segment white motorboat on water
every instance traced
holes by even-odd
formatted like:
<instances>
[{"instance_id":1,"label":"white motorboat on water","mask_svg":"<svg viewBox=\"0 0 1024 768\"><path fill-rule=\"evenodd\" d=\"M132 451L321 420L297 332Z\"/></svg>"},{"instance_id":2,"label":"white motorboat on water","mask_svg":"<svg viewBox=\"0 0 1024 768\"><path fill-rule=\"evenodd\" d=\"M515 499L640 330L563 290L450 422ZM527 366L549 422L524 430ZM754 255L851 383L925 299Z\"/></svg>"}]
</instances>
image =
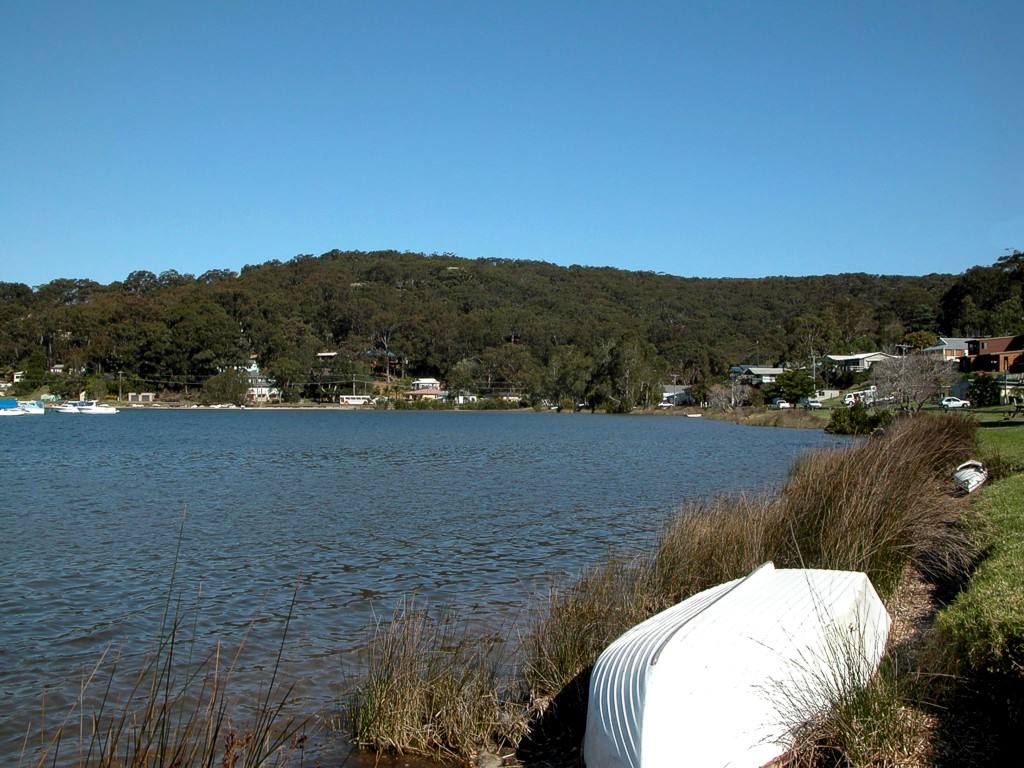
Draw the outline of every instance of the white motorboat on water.
<instances>
[{"instance_id":1,"label":"white motorboat on water","mask_svg":"<svg viewBox=\"0 0 1024 768\"><path fill-rule=\"evenodd\" d=\"M16 400L9 398L0 399L0 417L10 417L27 415L27 411L24 410Z\"/></svg>"},{"instance_id":2,"label":"white motorboat on water","mask_svg":"<svg viewBox=\"0 0 1024 768\"><path fill-rule=\"evenodd\" d=\"M827 707L827 690L866 682L879 664L887 639L891 620L867 576L862 573L804 569L776 569L768 562L747 576L706 590L628 630L601 654L592 672L583 752L586 768L677 768L681 766L762 766L786 753L793 727Z\"/></svg>"},{"instance_id":3,"label":"white motorboat on water","mask_svg":"<svg viewBox=\"0 0 1024 768\"><path fill-rule=\"evenodd\" d=\"M954 482L957 487L966 493L971 493L986 481L988 476L987 471L981 462L976 460L970 460L958 466L954 472L953 477Z\"/></svg>"},{"instance_id":4,"label":"white motorboat on water","mask_svg":"<svg viewBox=\"0 0 1024 768\"><path fill-rule=\"evenodd\" d=\"M66 402L56 409L58 413L69 414L110 415L118 413L118 409L110 405L93 400L78 400Z\"/></svg>"},{"instance_id":5,"label":"white motorboat on water","mask_svg":"<svg viewBox=\"0 0 1024 768\"><path fill-rule=\"evenodd\" d=\"M18 401L18 406L29 415L45 415L45 409L42 401L38 400L32 401Z\"/></svg>"}]
</instances>

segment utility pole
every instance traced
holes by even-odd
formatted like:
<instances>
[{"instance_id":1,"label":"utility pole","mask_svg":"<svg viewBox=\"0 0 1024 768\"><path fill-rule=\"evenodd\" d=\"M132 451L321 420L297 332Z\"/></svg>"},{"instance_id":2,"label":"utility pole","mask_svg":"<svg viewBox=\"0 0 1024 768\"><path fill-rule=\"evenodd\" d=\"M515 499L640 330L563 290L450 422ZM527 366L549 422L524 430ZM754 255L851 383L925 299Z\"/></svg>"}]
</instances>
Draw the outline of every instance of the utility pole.
<instances>
[{"instance_id":1,"label":"utility pole","mask_svg":"<svg viewBox=\"0 0 1024 768\"><path fill-rule=\"evenodd\" d=\"M123 376L122 371L118 370L118 402L122 401L122 388Z\"/></svg>"}]
</instances>

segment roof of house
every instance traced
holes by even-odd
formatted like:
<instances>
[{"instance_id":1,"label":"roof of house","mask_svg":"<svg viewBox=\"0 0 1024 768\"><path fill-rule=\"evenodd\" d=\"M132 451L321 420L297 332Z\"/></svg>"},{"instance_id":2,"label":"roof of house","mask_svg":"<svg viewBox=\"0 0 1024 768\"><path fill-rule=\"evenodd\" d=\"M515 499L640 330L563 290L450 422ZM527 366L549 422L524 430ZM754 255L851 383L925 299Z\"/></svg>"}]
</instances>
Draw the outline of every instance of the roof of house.
<instances>
[{"instance_id":1,"label":"roof of house","mask_svg":"<svg viewBox=\"0 0 1024 768\"><path fill-rule=\"evenodd\" d=\"M768 375L779 375L785 372L785 368L744 365L736 366L731 370L741 373L748 373L761 376Z\"/></svg>"},{"instance_id":2,"label":"roof of house","mask_svg":"<svg viewBox=\"0 0 1024 768\"><path fill-rule=\"evenodd\" d=\"M875 352L858 353L849 355L826 355L827 359L837 362L854 361L862 361L868 358L876 357L893 358L897 356L886 353L877 351Z\"/></svg>"},{"instance_id":3,"label":"roof of house","mask_svg":"<svg viewBox=\"0 0 1024 768\"><path fill-rule=\"evenodd\" d=\"M995 354L1007 352L1015 352L1020 351L1024 345L1024 336L1019 335L1015 336L985 337L970 340L978 345L978 351L982 354ZM982 343L986 343L986 348L982 351Z\"/></svg>"},{"instance_id":4,"label":"roof of house","mask_svg":"<svg viewBox=\"0 0 1024 768\"><path fill-rule=\"evenodd\" d=\"M937 344L925 348L921 351L928 352L936 352L954 349L962 349L966 350L968 347L968 342L974 339L962 338L958 338L940 337Z\"/></svg>"}]
</instances>

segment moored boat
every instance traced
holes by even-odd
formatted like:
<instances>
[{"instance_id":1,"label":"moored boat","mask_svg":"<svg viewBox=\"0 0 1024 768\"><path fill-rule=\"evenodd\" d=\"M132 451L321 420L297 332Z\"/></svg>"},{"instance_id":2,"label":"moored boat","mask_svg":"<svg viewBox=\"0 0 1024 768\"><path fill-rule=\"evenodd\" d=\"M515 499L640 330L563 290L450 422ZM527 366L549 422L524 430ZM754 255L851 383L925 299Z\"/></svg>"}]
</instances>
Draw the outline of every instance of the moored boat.
<instances>
[{"instance_id":1,"label":"moored boat","mask_svg":"<svg viewBox=\"0 0 1024 768\"><path fill-rule=\"evenodd\" d=\"M80 413L90 415L112 415L118 413L118 409L108 404L93 400L91 401L79 401L78 405Z\"/></svg>"},{"instance_id":2,"label":"moored boat","mask_svg":"<svg viewBox=\"0 0 1024 768\"><path fill-rule=\"evenodd\" d=\"M26 414L33 415L45 415L45 409L42 401L38 400L32 401L18 401L18 405Z\"/></svg>"},{"instance_id":3,"label":"moored boat","mask_svg":"<svg viewBox=\"0 0 1024 768\"><path fill-rule=\"evenodd\" d=\"M954 483L958 488L966 493L972 492L986 481L988 476L987 471L981 462L976 460L970 460L958 466L955 470L953 476Z\"/></svg>"},{"instance_id":4,"label":"moored boat","mask_svg":"<svg viewBox=\"0 0 1024 768\"><path fill-rule=\"evenodd\" d=\"M17 401L11 398L0 399L0 417L10 417L27 415L27 412L21 407Z\"/></svg>"},{"instance_id":5,"label":"moored boat","mask_svg":"<svg viewBox=\"0 0 1024 768\"><path fill-rule=\"evenodd\" d=\"M827 705L827 691L847 680L866 681L877 667L886 646L890 618L865 573L803 569L776 569L768 562L748 576L708 589L637 625L612 643L598 658L591 677L584 750L586 768L677 768L683 766L761 766L784 755L793 726Z\"/></svg>"},{"instance_id":6,"label":"moored boat","mask_svg":"<svg viewBox=\"0 0 1024 768\"><path fill-rule=\"evenodd\" d=\"M113 406L93 400L79 400L66 402L56 409L58 413L71 414L104 415L110 415L118 413L118 410Z\"/></svg>"}]
</instances>

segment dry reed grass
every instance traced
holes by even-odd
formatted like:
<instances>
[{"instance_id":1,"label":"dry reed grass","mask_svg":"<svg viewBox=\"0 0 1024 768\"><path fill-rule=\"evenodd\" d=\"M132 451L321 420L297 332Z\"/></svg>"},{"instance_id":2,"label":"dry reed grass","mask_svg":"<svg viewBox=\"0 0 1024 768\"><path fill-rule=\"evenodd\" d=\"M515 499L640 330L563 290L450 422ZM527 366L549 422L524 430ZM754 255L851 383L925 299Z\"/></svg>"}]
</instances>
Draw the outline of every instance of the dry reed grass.
<instances>
[{"instance_id":1,"label":"dry reed grass","mask_svg":"<svg viewBox=\"0 0 1024 768\"><path fill-rule=\"evenodd\" d=\"M502 695L503 688L500 673L504 659L493 641L489 643L470 635L454 615L435 616L411 602L399 606L388 621L376 623L367 649L367 671L349 701L346 716L350 738L356 746L400 754L411 753L446 758L468 758L497 744L515 745L521 737L526 720L521 706L511 697Z\"/></svg>"}]
</instances>

